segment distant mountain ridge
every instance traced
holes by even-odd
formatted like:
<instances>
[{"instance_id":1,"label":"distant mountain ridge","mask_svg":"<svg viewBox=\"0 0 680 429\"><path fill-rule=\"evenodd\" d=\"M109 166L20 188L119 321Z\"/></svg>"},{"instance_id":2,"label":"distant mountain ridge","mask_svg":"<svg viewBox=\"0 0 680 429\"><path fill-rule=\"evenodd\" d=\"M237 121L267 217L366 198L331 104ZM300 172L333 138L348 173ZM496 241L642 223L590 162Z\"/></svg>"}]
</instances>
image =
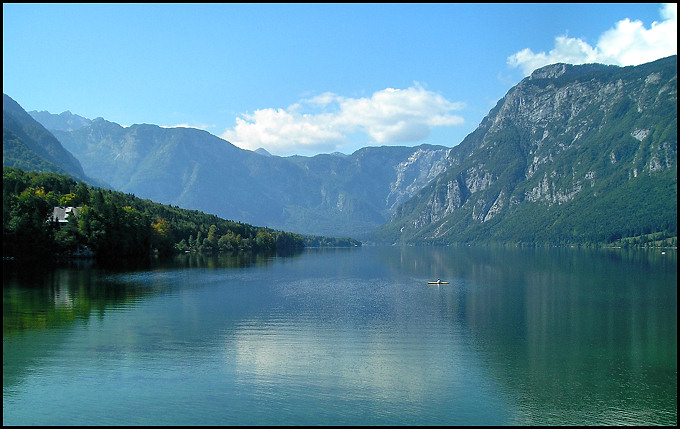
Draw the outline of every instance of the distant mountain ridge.
<instances>
[{"instance_id":1,"label":"distant mountain ridge","mask_svg":"<svg viewBox=\"0 0 680 429\"><path fill-rule=\"evenodd\" d=\"M462 243L571 244L614 241L620 238L662 231L669 236L677 236L677 55L635 67L621 67L593 64L578 66L555 64L537 70L509 91L481 122L477 129L451 150L448 169L397 209L391 222L376 232L376 239L390 242L439 244Z\"/></svg>"},{"instance_id":2,"label":"distant mountain ridge","mask_svg":"<svg viewBox=\"0 0 680 429\"><path fill-rule=\"evenodd\" d=\"M28 114L43 125L48 130L73 131L88 125L93 121L84 117L71 113L70 111L66 111L59 114L52 114L46 111L30 111Z\"/></svg>"},{"instance_id":3,"label":"distant mountain ridge","mask_svg":"<svg viewBox=\"0 0 680 429\"><path fill-rule=\"evenodd\" d=\"M362 237L389 220L397 205L407 199L444 169L449 147L424 145L416 147L368 147L349 155L324 154L311 157L279 157L260 151L243 150L205 131L191 128L165 128L154 125L141 124L124 127L98 117L74 130L52 129L59 141L81 161L87 174L96 175L116 189L158 202L199 210L225 218L303 234L342 237ZM43 116L39 119L59 124L58 119Z\"/></svg>"}]
</instances>

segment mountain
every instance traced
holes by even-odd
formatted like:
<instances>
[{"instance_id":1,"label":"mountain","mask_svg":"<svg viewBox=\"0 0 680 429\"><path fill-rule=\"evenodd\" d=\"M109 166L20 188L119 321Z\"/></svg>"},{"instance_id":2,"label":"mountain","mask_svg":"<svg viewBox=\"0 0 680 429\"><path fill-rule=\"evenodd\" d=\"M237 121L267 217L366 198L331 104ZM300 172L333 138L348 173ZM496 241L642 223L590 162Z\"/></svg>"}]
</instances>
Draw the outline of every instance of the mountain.
<instances>
[{"instance_id":1,"label":"mountain","mask_svg":"<svg viewBox=\"0 0 680 429\"><path fill-rule=\"evenodd\" d=\"M80 160L86 173L106 181L115 189L159 202L202 211L228 219L304 234L340 237L361 237L388 221L396 207L445 169L448 147L425 145L417 147L367 147L347 156L334 154L309 157L279 157L260 151L243 150L205 131L189 128L163 128L155 125L137 124L126 128L98 117L86 125L70 131L56 129L51 132Z\"/></svg>"},{"instance_id":2,"label":"mountain","mask_svg":"<svg viewBox=\"0 0 680 429\"><path fill-rule=\"evenodd\" d=\"M3 166L11 166L30 171L51 172L68 175L79 180L88 180L80 163L71 153L64 148L54 135L33 118L14 100L6 94L3 94Z\"/></svg>"},{"instance_id":3,"label":"mountain","mask_svg":"<svg viewBox=\"0 0 680 429\"><path fill-rule=\"evenodd\" d=\"M288 230L297 231L313 225L318 229L317 236L322 232L334 232L353 237L364 238L377 227L388 221L398 205L406 200L446 168L446 156L450 149L442 146L428 145L422 145L415 147L365 147L349 155L335 154L324 154L311 157L302 157L296 156L282 159L296 164L306 171L311 186L304 192L315 198L308 205L296 204L287 208L291 215L286 222Z\"/></svg>"},{"instance_id":4,"label":"mountain","mask_svg":"<svg viewBox=\"0 0 680 429\"><path fill-rule=\"evenodd\" d=\"M457 243L570 244L612 242L622 238L658 232L677 237L677 55L638 66L622 67L593 64L579 66L556 64L541 68L509 90L472 133L450 151L447 169L396 210L390 222L376 232L375 239L389 242L442 244Z\"/></svg>"},{"instance_id":5,"label":"mountain","mask_svg":"<svg viewBox=\"0 0 680 429\"><path fill-rule=\"evenodd\" d=\"M72 131L88 125L92 122L91 120L74 114L69 111L62 112L60 115L52 114L46 111L31 111L27 113L49 130Z\"/></svg>"}]
</instances>

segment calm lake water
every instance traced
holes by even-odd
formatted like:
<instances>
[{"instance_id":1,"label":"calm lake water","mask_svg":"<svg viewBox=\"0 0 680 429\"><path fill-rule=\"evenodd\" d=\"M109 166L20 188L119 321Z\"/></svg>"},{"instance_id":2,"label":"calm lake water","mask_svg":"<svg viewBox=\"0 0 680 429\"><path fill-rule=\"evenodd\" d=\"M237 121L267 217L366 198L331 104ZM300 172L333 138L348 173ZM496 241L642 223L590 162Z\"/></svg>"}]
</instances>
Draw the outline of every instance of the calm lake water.
<instances>
[{"instance_id":1,"label":"calm lake water","mask_svg":"<svg viewBox=\"0 0 680 429\"><path fill-rule=\"evenodd\" d=\"M189 255L141 269L108 269L87 265L46 271L28 270L19 275L4 266L3 283L3 425L601 425L677 425L677 252L654 250L506 249L429 247L366 247L350 249L310 249L289 257L207 258ZM426 285L437 278L451 282L447 285Z\"/></svg>"}]
</instances>

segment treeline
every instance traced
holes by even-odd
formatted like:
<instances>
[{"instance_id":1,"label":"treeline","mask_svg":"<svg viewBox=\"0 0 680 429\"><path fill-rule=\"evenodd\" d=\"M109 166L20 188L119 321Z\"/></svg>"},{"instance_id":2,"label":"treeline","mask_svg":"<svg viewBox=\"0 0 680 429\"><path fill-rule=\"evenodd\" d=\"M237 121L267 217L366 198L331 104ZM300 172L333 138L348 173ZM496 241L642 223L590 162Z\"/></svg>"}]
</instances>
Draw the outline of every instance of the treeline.
<instances>
[{"instance_id":1,"label":"treeline","mask_svg":"<svg viewBox=\"0 0 680 429\"><path fill-rule=\"evenodd\" d=\"M51 173L28 172L14 167L3 167L3 257L48 259L81 254L90 254L97 258L124 257L144 257L151 254L168 255L180 252L216 253L221 252L272 252L297 250L305 247L305 242L322 242L327 246L354 245L359 242L327 238L308 237L227 220L197 211L165 205L138 198L131 194L90 187L67 176ZM61 225L51 219L54 207L82 207L80 212Z\"/></svg>"}]
</instances>

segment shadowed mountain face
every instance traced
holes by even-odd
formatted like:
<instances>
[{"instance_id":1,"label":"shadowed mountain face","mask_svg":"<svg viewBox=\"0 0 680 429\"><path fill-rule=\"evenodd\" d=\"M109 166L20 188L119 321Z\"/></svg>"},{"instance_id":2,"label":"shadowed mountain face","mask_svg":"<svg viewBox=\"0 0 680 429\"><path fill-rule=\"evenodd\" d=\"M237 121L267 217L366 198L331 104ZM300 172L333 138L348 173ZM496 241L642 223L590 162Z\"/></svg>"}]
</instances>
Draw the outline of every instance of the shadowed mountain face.
<instances>
[{"instance_id":1,"label":"shadowed mountain face","mask_svg":"<svg viewBox=\"0 0 680 429\"><path fill-rule=\"evenodd\" d=\"M536 244L563 244L613 241L620 238L662 231L677 237L677 55L635 67L619 67L594 64L578 66L558 64L539 69L510 90L474 131L450 152L448 169L397 209L391 222L376 232L376 238L391 242L428 243L494 242Z\"/></svg>"},{"instance_id":2,"label":"shadowed mountain face","mask_svg":"<svg viewBox=\"0 0 680 429\"><path fill-rule=\"evenodd\" d=\"M35 120L15 101L7 95L3 93L3 166L11 166L29 170L35 170L43 172L51 172L69 175L80 180L86 179L83 169L77 159L63 147L59 141L45 127Z\"/></svg>"}]
</instances>

